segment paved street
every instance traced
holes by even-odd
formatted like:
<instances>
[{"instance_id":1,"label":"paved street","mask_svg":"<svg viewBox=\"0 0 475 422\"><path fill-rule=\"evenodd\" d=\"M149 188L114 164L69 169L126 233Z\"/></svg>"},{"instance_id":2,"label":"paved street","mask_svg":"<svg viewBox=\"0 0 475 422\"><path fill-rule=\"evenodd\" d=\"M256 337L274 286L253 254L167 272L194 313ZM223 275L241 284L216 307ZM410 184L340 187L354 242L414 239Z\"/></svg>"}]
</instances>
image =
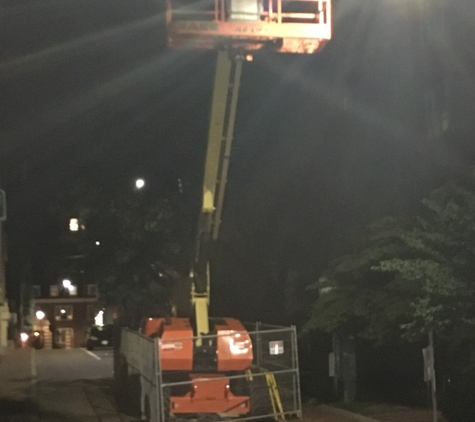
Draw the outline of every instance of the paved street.
<instances>
[{"instance_id":1,"label":"paved street","mask_svg":"<svg viewBox=\"0 0 475 422\"><path fill-rule=\"evenodd\" d=\"M17 349L10 352L0 363L0 388L0 413L0 422L137 422L136 418L121 414L116 410L112 394L112 350L102 350L89 352L84 349L56 350L41 350ZM328 408L309 404L304 407L304 422L350 422L355 419L333 414ZM11 408L7 412L5 406L8 402Z\"/></svg>"},{"instance_id":2,"label":"paved street","mask_svg":"<svg viewBox=\"0 0 475 422\"><path fill-rule=\"evenodd\" d=\"M111 389L113 363L112 350L99 350L91 352L84 349L62 350L40 350L35 353L38 383L36 389L36 396L40 412L39 422L130 422L137 419L120 414L116 411ZM351 422L352 420L340 415L336 416L327 409L311 406L305 406L306 414L304 420L308 422Z\"/></svg>"},{"instance_id":3,"label":"paved street","mask_svg":"<svg viewBox=\"0 0 475 422\"><path fill-rule=\"evenodd\" d=\"M40 350L36 352L36 358L38 382L41 384L69 381L86 380L93 380L109 378L112 376L113 367L112 350L99 350L90 352L82 348L80 349Z\"/></svg>"},{"instance_id":4,"label":"paved street","mask_svg":"<svg viewBox=\"0 0 475 422\"><path fill-rule=\"evenodd\" d=\"M36 412L37 408L32 397L32 376L31 357L29 349L10 349L0 350L0 422L37 422Z\"/></svg>"},{"instance_id":5,"label":"paved street","mask_svg":"<svg viewBox=\"0 0 475 422\"><path fill-rule=\"evenodd\" d=\"M124 422L132 421L135 419L120 414L116 411L111 389L112 365L112 352L108 350L89 352L83 349L61 350L39 350L35 354L37 373L36 397L39 409L39 422Z\"/></svg>"}]
</instances>

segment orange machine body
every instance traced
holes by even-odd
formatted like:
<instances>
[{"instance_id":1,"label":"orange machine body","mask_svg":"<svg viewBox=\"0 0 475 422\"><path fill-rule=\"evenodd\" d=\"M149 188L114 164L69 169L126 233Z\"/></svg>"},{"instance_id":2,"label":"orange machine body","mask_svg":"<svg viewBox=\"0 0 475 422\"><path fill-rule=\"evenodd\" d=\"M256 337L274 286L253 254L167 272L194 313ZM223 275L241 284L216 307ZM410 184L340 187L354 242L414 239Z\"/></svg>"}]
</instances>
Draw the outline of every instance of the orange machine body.
<instances>
[{"instance_id":1,"label":"orange machine body","mask_svg":"<svg viewBox=\"0 0 475 422\"><path fill-rule=\"evenodd\" d=\"M248 333L240 321L232 318L222 318L212 321L215 334L201 338L203 343L213 344L216 349L215 361L216 373L200 373L194 370L194 352L197 338L193 336L193 329L188 318L172 318L168 321L164 318L150 318L145 322L144 333L147 337L160 337L159 346L160 366L162 373L162 379L167 383L167 372L176 373L182 371L188 374L189 387L184 395L170 395L170 413L215 413L233 415L247 414L250 409L250 396L234 395L230 389L230 381L226 374L230 372L244 371L251 367L253 357L252 342Z\"/></svg>"},{"instance_id":2,"label":"orange machine body","mask_svg":"<svg viewBox=\"0 0 475 422\"><path fill-rule=\"evenodd\" d=\"M238 396L233 394L230 390L229 379L218 374L191 374L192 388L185 396L172 396L170 400L170 411L175 414L186 413L212 413L225 414L229 416L247 414L250 410L250 396Z\"/></svg>"},{"instance_id":3,"label":"orange machine body","mask_svg":"<svg viewBox=\"0 0 475 422\"><path fill-rule=\"evenodd\" d=\"M251 366L253 358L252 344L251 339L247 331L239 320L231 318L223 318L221 324L215 324L217 339L217 349L218 359L217 368L219 372L232 371L243 371L247 369Z\"/></svg>"}]
</instances>

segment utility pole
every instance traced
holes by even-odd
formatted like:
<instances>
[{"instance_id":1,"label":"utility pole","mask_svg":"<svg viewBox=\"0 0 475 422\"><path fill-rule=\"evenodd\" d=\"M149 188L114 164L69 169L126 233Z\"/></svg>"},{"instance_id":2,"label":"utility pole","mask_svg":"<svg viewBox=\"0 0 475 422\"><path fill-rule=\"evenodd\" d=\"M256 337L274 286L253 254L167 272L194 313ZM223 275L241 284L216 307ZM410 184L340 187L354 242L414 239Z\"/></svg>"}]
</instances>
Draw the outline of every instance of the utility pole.
<instances>
[{"instance_id":1,"label":"utility pole","mask_svg":"<svg viewBox=\"0 0 475 422\"><path fill-rule=\"evenodd\" d=\"M420 11L421 15L420 22L420 55L424 61L421 64L423 77L428 81L425 90L424 101L426 120L426 136L429 141L442 144L443 138L443 133L448 123L448 115L445 108L447 100L446 95L446 79L443 71L438 67L433 55L434 53L429 46L436 41L441 41L438 33L444 33L444 0L420 0ZM434 331L431 327L428 333L429 346L423 351L425 363L425 377L430 390L432 409L432 421L437 422L438 418L434 348Z\"/></svg>"},{"instance_id":2,"label":"utility pole","mask_svg":"<svg viewBox=\"0 0 475 422\"><path fill-rule=\"evenodd\" d=\"M4 191L0 189L0 349L8 347L8 328L10 319L10 315L8 303L6 296L6 267L5 269L6 255L3 228L3 223L6 219L6 197Z\"/></svg>"},{"instance_id":3,"label":"utility pole","mask_svg":"<svg viewBox=\"0 0 475 422\"><path fill-rule=\"evenodd\" d=\"M335 397L340 397L340 386L342 387L343 399L345 403L350 403L354 401L356 396L356 371L355 348L355 341L352 336L344 335L335 332L333 335L333 353L329 356L330 375L333 379L333 385Z\"/></svg>"},{"instance_id":4,"label":"utility pole","mask_svg":"<svg viewBox=\"0 0 475 422\"><path fill-rule=\"evenodd\" d=\"M433 332L433 328L429 332L429 354L431 358L429 362L430 366L430 371L431 377L430 381L431 385L432 412L432 418L433 422L437 422L438 420L437 400L436 393L436 379L434 359L434 351Z\"/></svg>"},{"instance_id":5,"label":"utility pole","mask_svg":"<svg viewBox=\"0 0 475 422\"><path fill-rule=\"evenodd\" d=\"M431 328L428 334L429 343L428 347L422 350L423 354L424 362L424 379L428 384L428 388L431 399L432 411L432 422L438 422L438 410L437 406L436 385L435 361L434 356L434 348L433 329Z\"/></svg>"}]
</instances>

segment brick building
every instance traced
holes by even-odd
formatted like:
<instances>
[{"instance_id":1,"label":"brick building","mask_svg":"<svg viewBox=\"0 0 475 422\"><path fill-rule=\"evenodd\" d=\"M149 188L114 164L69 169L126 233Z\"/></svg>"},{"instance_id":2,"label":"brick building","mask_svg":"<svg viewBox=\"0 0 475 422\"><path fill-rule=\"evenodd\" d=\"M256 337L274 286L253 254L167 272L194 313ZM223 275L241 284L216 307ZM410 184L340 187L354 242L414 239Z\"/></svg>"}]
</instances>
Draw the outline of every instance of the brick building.
<instances>
[{"instance_id":1,"label":"brick building","mask_svg":"<svg viewBox=\"0 0 475 422\"><path fill-rule=\"evenodd\" d=\"M67 286L51 285L46 296L41 290L41 286L34 286L34 304L36 316L40 310L45 316L40 320L36 319L35 325L36 329L40 328L44 331L45 339L45 347L49 347L49 342L52 341L52 346L57 348L68 347L84 347L88 328L94 324L94 319L100 309L98 291L97 286L92 284L81 286L75 286L71 284Z\"/></svg>"}]
</instances>

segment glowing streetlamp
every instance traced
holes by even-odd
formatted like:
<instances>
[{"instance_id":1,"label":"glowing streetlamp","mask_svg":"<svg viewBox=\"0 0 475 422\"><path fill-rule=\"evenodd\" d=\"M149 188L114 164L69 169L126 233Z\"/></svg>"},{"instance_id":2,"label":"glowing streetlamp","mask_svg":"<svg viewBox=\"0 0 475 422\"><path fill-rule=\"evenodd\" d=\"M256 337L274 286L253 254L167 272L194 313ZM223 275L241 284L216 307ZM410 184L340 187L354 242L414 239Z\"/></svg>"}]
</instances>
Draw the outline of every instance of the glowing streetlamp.
<instances>
[{"instance_id":1,"label":"glowing streetlamp","mask_svg":"<svg viewBox=\"0 0 475 422\"><path fill-rule=\"evenodd\" d=\"M69 230L73 232L76 232L80 230L84 230L85 228L84 224L82 224L78 218L70 218L69 223Z\"/></svg>"},{"instance_id":2,"label":"glowing streetlamp","mask_svg":"<svg viewBox=\"0 0 475 422\"><path fill-rule=\"evenodd\" d=\"M138 189L142 189L145 185L145 180L140 178L135 181L135 187Z\"/></svg>"},{"instance_id":3,"label":"glowing streetlamp","mask_svg":"<svg viewBox=\"0 0 475 422\"><path fill-rule=\"evenodd\" d=\"M46 316L44 312L40 310L39 310L37 311L36 312L36 318L39 320L43 320L45 317Z\"/></svg>"}]
</instances>

